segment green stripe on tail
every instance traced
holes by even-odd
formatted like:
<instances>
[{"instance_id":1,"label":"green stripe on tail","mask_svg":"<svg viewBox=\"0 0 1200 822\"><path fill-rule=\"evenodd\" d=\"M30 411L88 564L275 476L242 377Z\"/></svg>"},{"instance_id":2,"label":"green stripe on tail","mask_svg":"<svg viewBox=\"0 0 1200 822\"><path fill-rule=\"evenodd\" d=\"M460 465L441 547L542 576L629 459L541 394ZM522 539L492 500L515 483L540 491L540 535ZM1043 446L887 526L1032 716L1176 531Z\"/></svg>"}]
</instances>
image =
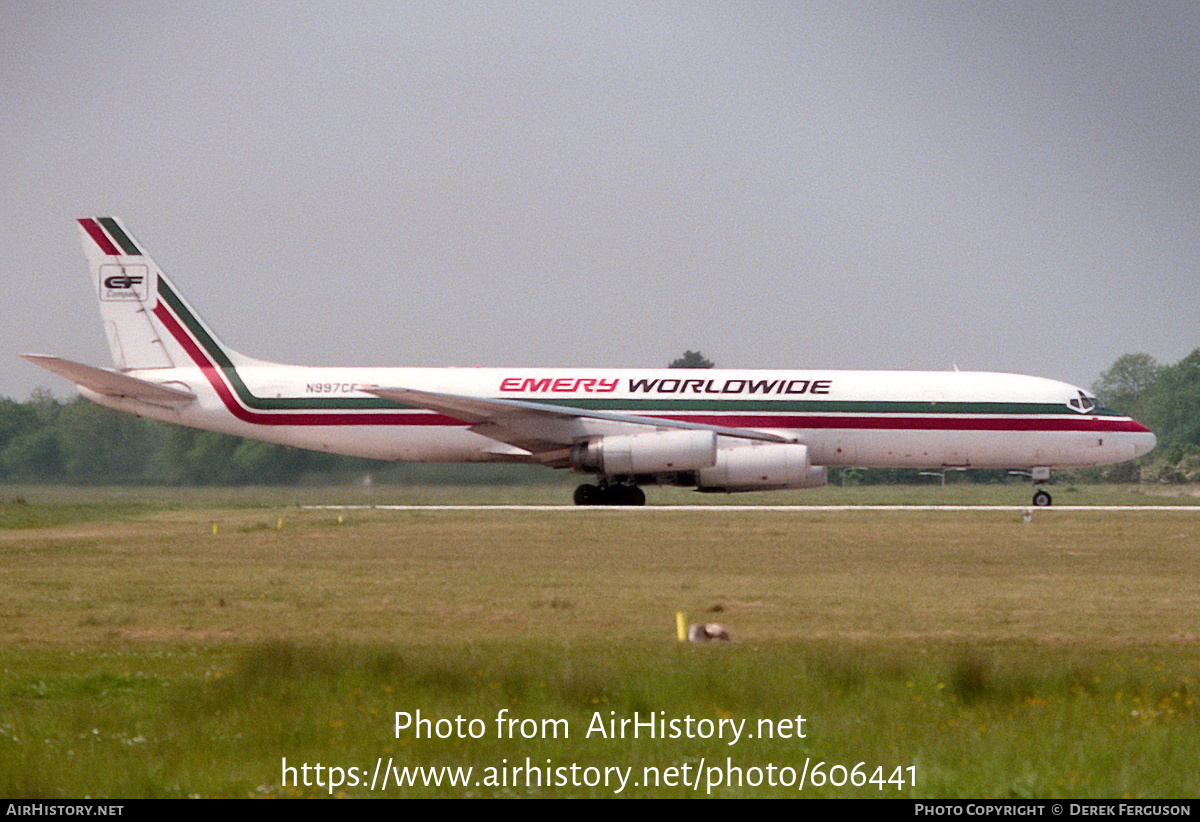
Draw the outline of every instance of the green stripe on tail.
<instances>
[{"instance_id":1,"label":"green stripe on tail","mask_svg":"<svg viewBox=\"0 0 1200 822\"><path fill-rule=\"evenodd\" d=\"M96 219L106 230L122 249L126 255L137 256L142 256L142 253L127 234L123 231L119 224L112 217L101 217Z\"/></svg>"}]
</instances>

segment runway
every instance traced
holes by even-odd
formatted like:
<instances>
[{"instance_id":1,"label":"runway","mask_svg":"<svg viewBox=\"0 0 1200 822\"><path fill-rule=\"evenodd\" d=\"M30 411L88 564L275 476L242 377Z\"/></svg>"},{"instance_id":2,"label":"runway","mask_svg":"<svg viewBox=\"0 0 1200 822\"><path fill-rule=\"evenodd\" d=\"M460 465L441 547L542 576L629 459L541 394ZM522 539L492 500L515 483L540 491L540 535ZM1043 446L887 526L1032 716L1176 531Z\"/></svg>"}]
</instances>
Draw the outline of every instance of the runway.
<instances>
[{"instance_id":1,"label":"runway","mask_svg":"<svg viewBox=\"0 0 1200 822\"><path fill-rule=\"evenodd\" d=\"M349 504L345 505L301 505L301 510L357 511L355 510L479 512L516 511L562 513L647 513L662 512L708 514L731 513L797 513L902 512L1032 512L1051 514L1059 513L1096 512L1142 513L1149 512L1200 513L1200 505L1144 505L1132 506L1062 505L1045 507L986 505L803 505L789 506L767 505L682 505L610 506L539 505L374 505Z\"/></svg>"}]
</instances>

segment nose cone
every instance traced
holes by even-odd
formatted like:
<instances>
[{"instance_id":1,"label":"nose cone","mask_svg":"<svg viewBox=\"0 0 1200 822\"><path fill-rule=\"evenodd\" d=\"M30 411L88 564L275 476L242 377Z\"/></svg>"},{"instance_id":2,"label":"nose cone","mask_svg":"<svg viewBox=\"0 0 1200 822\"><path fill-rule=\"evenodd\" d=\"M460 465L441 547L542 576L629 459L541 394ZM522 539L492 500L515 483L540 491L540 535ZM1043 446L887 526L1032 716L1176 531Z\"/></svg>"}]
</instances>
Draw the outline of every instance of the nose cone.
<instances>
[{"instance_id":1,"label":"nose cone","mask_svg":"<svg viewBox=\"0 0 1200 822\"><path fill-rule=\"evenodd\" d=\"M1156 435L1142 423L1127 417L1126 432L1124 439L1126 447L1131 447L1133 452L1130 459L1138 458L1150 452L1155 448L1157 441Z\"/></svg>"},{"instance_id":2,"label":"nose cone","mask_svg":"<svg viewBox=\"0 0 1200 822\"><path fill-rule=\"evenodd\" d=\"M1156 435L1143 427L1143 431L1136 433L1132 435L1134 454L1134 458L1140 457L1148 453L1154 449L1156 445Z\"/></svg>"}]
</instances>

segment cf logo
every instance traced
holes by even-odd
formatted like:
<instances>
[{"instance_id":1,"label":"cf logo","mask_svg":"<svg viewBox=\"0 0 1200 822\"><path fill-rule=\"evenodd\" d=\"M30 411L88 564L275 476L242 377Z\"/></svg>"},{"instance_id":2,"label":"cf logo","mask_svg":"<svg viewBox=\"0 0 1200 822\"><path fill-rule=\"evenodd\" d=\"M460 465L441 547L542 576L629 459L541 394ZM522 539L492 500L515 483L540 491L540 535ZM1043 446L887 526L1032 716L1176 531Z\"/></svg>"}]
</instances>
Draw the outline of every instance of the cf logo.
<instances>
[{"instance_id":1,"label":"cf logo","mask_svg":"<svg viewBox=\"0 0 1200 822\"><path fill-rule=\"evenodd\" d=\"M126 290L140 284L144 278L141 276L133 276L124 273L109 276L104 279L104 287L116 290Z\"/></svg>"}]
</instances>

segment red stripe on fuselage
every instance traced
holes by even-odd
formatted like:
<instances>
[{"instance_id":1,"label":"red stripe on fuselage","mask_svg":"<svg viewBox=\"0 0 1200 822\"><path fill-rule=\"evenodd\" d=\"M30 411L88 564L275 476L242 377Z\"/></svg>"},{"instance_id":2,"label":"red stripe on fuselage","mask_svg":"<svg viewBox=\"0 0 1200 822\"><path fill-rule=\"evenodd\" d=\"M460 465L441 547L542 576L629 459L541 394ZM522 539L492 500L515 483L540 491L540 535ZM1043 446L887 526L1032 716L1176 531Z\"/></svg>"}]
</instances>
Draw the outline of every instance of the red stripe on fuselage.
<instances>
[{"instance_id":1,"label":"red stripe on fuselage","mask_svg":"<svg viewBox=\"0 0 1200 822\"><path fill-rule=\"evenodd\" d=\"M108 237L100 225L90 218L82 218L77 220L105 255L116 256L121 253Z\"/></svg>"},{"instance_id":2,"label":"red stripe on fuselage","mask_svg":"<svg viewBox=\"0 0 1200 822\"><path fill-rule=\"evenodd\" d=\"M230 413L243 422L261 425L317 426L363 425L396 425L467 426L465 422L441 415L418 410L408 411L349 413L344 412L294 413L252 411L241 405L228 383L223 371L212 362L171 313L164 302L159 300L153 312L185 350L212 386Z\"/></svg>"},{"instance_id":3,"label":"red stripe on fuselage","mask_svg":"<svg viewBox=\"0 0 1200 822\"><path fill-rule=\"evenodd\" d=\"M1112 433L1145 433L1149 430L1132 418L1086 417L1053 417L1049 418L998 416L947 417L929 416L895 417L886 416L774 415L653 414L639 413L642 417L725 427L760 429L983 431L998 431ZM236 396L223 369L215 365L161 299L153 311L200 369L230 412L242 422L263 425L318 426L351 425L411 425L466 426L470 423L436 413L419 411L361 412L260 412L245 408Z\"/></svg>"}]
</instances>

